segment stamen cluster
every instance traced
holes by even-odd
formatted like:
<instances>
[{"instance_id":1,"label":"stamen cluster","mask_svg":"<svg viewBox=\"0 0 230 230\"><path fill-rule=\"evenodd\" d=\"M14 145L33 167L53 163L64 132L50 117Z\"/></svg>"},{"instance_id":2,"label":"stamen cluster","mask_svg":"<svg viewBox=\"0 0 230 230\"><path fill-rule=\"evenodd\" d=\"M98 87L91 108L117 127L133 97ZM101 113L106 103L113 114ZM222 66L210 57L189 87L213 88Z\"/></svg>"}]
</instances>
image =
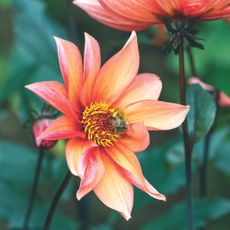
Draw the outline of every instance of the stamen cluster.
<instances>
[{"instance_id":1,"label":"stamen cluster","mask_svg":"<svg viewBox=\"0 0 230 230\"><path fill-rule=\"evenodd\" d=\"M111 108L107 104L103 102L98 102L100 103L92 103L88 106L85 109L82 115L81 123L82 123L84 130L87 134L89 140L91 140L95 141L98 145L104 147L113 145L113 141L117 141L120 137L120 133L116 132L114 128L114 120L113 122L114 113L117 113L115 109Z\"/></svg>"}]
</instances>

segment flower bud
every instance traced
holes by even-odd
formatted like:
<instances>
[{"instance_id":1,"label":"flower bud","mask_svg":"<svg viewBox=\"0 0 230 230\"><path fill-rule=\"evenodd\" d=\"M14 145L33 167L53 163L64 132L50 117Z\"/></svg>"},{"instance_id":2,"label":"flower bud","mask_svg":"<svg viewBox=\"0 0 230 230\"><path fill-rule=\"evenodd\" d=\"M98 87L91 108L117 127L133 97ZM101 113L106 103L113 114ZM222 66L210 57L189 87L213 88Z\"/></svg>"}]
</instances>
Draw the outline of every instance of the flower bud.
<instances>
[{"instance_id":1,"label":"flower bud","mask_svg":"<svg viewBox=\"0 0 230 230\"><path fill-rule=\"evenodd\" d=\"M52 121L52 119L43 118L36 121L35 122L33 126L33 131L37 147L41 147L47 149L53 147L56 142L55 140L41 140L37 138L41 135L41 133L45 131L45 129L49 126Z\"/></svg>"}]
</instances>

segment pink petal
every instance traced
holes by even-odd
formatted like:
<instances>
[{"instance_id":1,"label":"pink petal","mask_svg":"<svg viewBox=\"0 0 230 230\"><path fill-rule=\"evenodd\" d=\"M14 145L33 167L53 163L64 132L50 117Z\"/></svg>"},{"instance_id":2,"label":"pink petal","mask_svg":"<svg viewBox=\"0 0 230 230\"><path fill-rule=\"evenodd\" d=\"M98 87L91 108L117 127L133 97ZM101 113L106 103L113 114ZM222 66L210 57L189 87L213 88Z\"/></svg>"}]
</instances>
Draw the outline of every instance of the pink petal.
<instances>
[{"instance_id":1,"label":"pink petal","mask_svg":"<svg viewBox=\"0 0 230 230\"><path fill-rule=\"evenodd\" d=\"M214 88L212 86L205 83L198 78L197 77L194 77L190 78L188 82L190 83L188 84L198 84L204 89L208 91L212 91Z\"/></svg>"},{"instance_id":2,"label":"pink petal","mask_svg":"<svg viewBox=\"0 0 230 230\"><path fill-rule=\"evenodd\" d=\"M119 144L117 144L117 145L107 150L107 153L111 159L119 165L120 169L127 179L128 180L133 184L151 196L157 199L162 200L166 200L165 196L161 194L154 188L148 182L143 175L141 167L139 162L137 158L133 152L129 150L125 147Z\"/></svg>"},{"instance_id":3,"label":"pink petal","mask_svg":"<svg viewBox=\"0 0 230 230\"><path fill-rule=\"evenodd\" d=\"M144 101L135 103L128 105L126 109L125 108L127 119L128 117L128 121L131 125L133 123L144 122L145 126L150 130L168 130L173 129L181 125L182 122L184 121L187 114L189 110L189 106L184 106L177 104L159 101L147 100Z\"/></svg>"},{"instance_id":4,"label":"pink petal","mask_svg":"<svg viewBox=\"0 0 230 230\"><path fill-rule=\"evenodd\" d=\"M133 205L133 188L131 184L126 180L118 170L118 169L113 162L107 157L105 152L102 152L101 155L104 163L105 169L105 174L95 188L94 191L98 198L107 206L117 211L127 220L132 217L130 215Z\"/></svg>"},{"instance_id":5,"label":"pink petal","mask_svg":"<svg viewBox=\"0 0 230 230\"><path fill-rule=\"evenodd\" d=\"M41 135L37 137L38 142L39 141L44 140L54 140L67 139L77 137L82 137L83 135L83 134L80 130L77 123L72 121L72 120L65 116L61 116L50 123L50 124Z\"/></svg>"},{"instance_id":6,"label":"pink petal","mask_svg":"<svg viewBox=\"0 0 230 230\"><path fill-rule=\"evenodd\" d=\"M84 83L83 88L81 94L81 100L84 106L86 106L91 103L92 96L92 92L96 76L98 73L100 69L101 62L100 49L98 42L92 37L86 33L85 34L85 42L84 61Z\"/></svg>"},{"instance_id":7,"label":"pink petal","mask_svg":"<svg viewBox=\"0 0 230 230\"><path fill-rule=\"evenodd\" d=\"M95 188L98 183L102 177L104 173L104 166L100 155L98 152L98 147L92 147L83 152L85 153L81 155L79 165L79 170L82 175L80 186L77 192L77 199L79 200L88 193Z\"/></svg>"},{"instance_id":8,"label":"pink petal","mask_svg":"<svg viewBox=\"0 0 230 230\"><path fill-rule=\"evenodd\" d=\"M89 148L91 147L93 143L83 138L74 138L76 139L71 139L67 142L66 147L66 158L69 169L73 175L80 176L79 172L78 167L79 169L79 163L81 155Z\"/></svg>"},{"instance_id":9,"label":"pink petal","mask_svg":"<svg viewBox=\"0 0 230 230\"><path fill-rule=\"evenodd\" d=\"M26 88L30 90L36 94L43 100L58 110L66 115L74 117L76 116L68 100L66 91L63 85L58 82L54 81L48 81L46 82L40 82L31 84L26 86Z\"/></svg>"},{"instance_id":10,"label":"pink petal","mask_svg":"<svg viewBox=\"0 0 230 230\"><path fill-rule=\"evenodd\" d=\"M219 97L219 98L218 102L219 106L224 107L230 107L230 97L225 94L226 93L220 92Z\"/></svg>"},{"instance_id":11,"label":"pink petal","mask_svg":"<svg viewBox=\"0 0 230 230\"><path fill-rule=\"evenodd\" d=\"M127 88L134 78L135 77L139 67L139 56L137 40L135 32L133 32L128 41L120 52L119 52L107 61L102 67L97 77L97 80L95 84L94 92L94 96L93 101L103 101L106 99L106 103L111 103L118 98L125 88Z\"/></svg>"},{"instance_id":12,"label":"pink petal","mask_svg":"<svg viewBox=\"0 0 230 230\"><path fill-rule=\"evenodd\" d=\"M129 126L127 131L119 140L119 144L126 146L126 147L135 152L140 152L146 149L150 143L149 135L148 131L145 126L144 123L137 123Z\"/></svg>"},{"instance_id":13,"label":"pink petal","mask_svg":"<svg viewBox=\"0 0 230 230\"><path fill-rule=\"evenodd\" d=\"M71 42L64 40L60 38L54 37L55 39L58 51L59 62L64 82L67 89L68 94L69 98L76 110L79 110L78 105L79 107L79 98L81 87L83 75L82 70L82 60L81 55L78 48Z\"/></svg>"},{"instance_id":14,"label":"pink petal","mask_svg":"<svg viewBox=\"0 0 230 230\"><path fill-rule=\"evenodd\" d=\"M140 101L149 99L156 100L159 98L162 88L162 83L159 77L153 74L145 73L144 74L140 74L136 76L134 80L118 99L113 106L116 107L123 107L129 104Z\"/></svg>"}]
</instances>

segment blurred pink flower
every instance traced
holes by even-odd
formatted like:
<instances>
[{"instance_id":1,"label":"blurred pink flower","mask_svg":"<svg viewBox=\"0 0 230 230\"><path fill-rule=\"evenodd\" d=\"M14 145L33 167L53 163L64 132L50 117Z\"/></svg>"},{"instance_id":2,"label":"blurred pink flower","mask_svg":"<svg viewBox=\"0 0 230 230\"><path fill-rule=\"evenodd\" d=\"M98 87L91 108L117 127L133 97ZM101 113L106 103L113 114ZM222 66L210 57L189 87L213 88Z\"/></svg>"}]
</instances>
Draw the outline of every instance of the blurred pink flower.
<instances>
[{"instance_id":1,"label":"blurred pink flower","mask_svg":"<svg viewBox=\"0 0 230 230\"><path fill-rule=\"evenodd\" d=\"M196 77L191 77L193 78L189 79L189 84L198 84L204 89L210 92L213 92L217 90L212 86L208 84L205 83L198 78ZM219 92L218 97L218 105L221 107L229 107L230 105L230 97L228 96L223 92Z\"/></svg>"}]
</instances>

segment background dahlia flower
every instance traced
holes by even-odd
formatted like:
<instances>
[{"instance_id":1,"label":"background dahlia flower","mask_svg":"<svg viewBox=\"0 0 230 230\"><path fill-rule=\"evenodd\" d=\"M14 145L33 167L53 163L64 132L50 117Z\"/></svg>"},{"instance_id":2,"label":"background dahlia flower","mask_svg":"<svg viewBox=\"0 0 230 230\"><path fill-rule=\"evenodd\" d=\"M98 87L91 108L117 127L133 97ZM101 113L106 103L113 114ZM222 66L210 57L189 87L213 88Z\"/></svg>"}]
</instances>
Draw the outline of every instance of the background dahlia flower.
<instances>
[{"instance_id":1,"label":"background dahlia flower","mask_svg":"<svg viewBox=\"0 0 230 230\"><path fill-rule=\"evenodd\" d=\"M212 20L230 17L230 4L229 0L115 0L75 0L74 3L89 14L93 18L98 21L109 26L117 29L130 31L133 30L141 30L146 28L153 24L158 24L163 22L169 18L183 17L191 19L204 20Z\"/></svg>"},{"instance_id":2,"label":"background dahlia flower","mask_svg":"<svg viewBox=\"0 0 230 230\"><path fill-rule=\"evenodd\" d=\"M59 38L55 38L57 46L60 66L64 84L54 81L40 82L25 86L59 111L64 114L53 121L49 127L39 136L37 140L50 140L67 139L66 156L68 167L73 174L81 178L80 186L77 192L77 198L80 199L88 193L93 190L97 196L104 204L120 213L124 218L129 219L133 204L133 184L137 187L156 199L165 200L165 196L161 194L154 188L149 183L144 177L138 160L134 152L144 151L149 144L149 135L148 130L168 130L178 127L184 120L190 107L157 100L161 92L162 84L159 78L155 75L146 73L137 75L139 64L139 55L136 35L134 31L125 46L101 67L100 49L96 39L85 33L85 49L83 66L79 50L73 43Z\"/></svg>"},{"instance_id":3,"label":"background dahlia flower","mask_svg":"<svg viewBox=\"0 0 230 230\"><path fill-rule=\"evenodd\" d=\"M211 93L213 93L217 92L217 88L216 90L213 86L206 83L200 80L200 79L196 77L193 77L189 79L189 84L198 84L204 89ZM223 92L218 92L218 95L217 102L220 107L230 107L230 97Z\"/></svg>"}]
</instances>

